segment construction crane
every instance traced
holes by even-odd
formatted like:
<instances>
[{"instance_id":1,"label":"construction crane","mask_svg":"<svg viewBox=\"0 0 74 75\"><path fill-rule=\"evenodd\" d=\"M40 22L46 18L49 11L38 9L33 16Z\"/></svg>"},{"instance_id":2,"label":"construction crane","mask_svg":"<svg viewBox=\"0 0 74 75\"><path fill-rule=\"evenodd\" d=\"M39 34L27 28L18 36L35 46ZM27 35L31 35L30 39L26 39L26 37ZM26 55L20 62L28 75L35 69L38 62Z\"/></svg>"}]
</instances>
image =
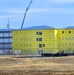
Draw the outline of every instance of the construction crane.
<instances>
[{"instance_id":1,"label":"construction crane","mask_svg":"<svg viewBox=\"0 0 74 75\"><path fill-rule=\"evenodd\" d=\"M21 28L22 30L23 27L26 16L27 12L29 9L33 1L34 0L31 0L28 6L25 11L25 12L22 23Z\"/></svg>"}]
</instances>

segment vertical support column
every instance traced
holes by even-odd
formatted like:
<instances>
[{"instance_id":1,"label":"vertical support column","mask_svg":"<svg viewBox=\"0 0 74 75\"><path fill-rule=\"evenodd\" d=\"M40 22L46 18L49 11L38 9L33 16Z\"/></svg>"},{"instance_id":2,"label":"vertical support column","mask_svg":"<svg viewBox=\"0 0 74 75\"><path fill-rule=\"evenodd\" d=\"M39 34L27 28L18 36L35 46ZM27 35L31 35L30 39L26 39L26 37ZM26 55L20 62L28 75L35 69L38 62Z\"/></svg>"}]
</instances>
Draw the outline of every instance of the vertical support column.
<instances>
[{"instance_id":1,"label":"vertical support column","mask_svg":"<svg viewBox=\"0 0 74 75\"><path fill-rule=\"evenodd\" d=\"M5 53L4 48L4 31L3 34L3 54L5 54L4 51Z\"/></svg>"}]
</instances>

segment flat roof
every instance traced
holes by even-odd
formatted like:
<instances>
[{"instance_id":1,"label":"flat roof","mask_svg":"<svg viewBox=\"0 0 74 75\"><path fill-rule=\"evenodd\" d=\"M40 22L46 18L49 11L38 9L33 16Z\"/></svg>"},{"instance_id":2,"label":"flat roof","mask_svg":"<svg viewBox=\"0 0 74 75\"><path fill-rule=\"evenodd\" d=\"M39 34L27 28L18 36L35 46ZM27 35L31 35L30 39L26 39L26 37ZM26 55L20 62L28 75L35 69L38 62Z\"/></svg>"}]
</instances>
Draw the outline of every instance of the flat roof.
<instances>
[{"instance_id":1,"label":"flat roof","mask_svg":"<svg viewBox=\"0 0 74 75\"><path fill-rule=\"evenodd\" d=\"M0 29L0 31L12 31L14 29Z\"/></svg>"}]
</instances>

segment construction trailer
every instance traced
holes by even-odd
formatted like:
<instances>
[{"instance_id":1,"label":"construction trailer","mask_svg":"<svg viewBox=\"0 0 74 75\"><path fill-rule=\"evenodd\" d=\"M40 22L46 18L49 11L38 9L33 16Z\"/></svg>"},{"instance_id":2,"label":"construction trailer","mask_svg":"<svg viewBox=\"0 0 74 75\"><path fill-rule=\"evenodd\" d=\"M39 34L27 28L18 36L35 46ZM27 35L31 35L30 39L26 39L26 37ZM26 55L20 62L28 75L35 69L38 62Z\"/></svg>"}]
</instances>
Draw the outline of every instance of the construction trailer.
<instances>
[{"instance_id":1,"label":"construction trailer","mask_svg":"<svg viewBox=\"0 0 74 75\"><path fill-rule=\"evenodd\" d=\"M12 34L13 40L12 44L14 52L14 53L21 54L36 55L48 54L52 55L53 54L58 54L59 52L60 56L62 54L70 54L74 53L74 28L63 28L59 29L46 26L33 26L35 27L30 27L21 29L13 30Z\"/></svg>"}]
</instances>

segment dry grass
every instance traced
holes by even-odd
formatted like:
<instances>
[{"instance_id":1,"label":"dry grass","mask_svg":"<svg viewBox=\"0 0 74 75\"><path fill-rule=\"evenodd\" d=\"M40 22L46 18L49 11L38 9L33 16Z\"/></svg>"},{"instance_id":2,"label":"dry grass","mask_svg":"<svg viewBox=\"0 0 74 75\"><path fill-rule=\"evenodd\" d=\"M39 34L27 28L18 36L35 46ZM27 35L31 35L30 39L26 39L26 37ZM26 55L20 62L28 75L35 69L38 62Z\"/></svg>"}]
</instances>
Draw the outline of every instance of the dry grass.
<instances>
[{"instance_id":1,"label":"dry grass","mask_svg":"<svg viewBox=\"0 0 74 75\"><path fill-rule=\"evenodd\" d=\"M0 59L0 75L52 75L50 74L55 75L74 75L74 56L62 57L47 58L14 58L11 56L1 56Z\"/></svg>"}]
</instances>

